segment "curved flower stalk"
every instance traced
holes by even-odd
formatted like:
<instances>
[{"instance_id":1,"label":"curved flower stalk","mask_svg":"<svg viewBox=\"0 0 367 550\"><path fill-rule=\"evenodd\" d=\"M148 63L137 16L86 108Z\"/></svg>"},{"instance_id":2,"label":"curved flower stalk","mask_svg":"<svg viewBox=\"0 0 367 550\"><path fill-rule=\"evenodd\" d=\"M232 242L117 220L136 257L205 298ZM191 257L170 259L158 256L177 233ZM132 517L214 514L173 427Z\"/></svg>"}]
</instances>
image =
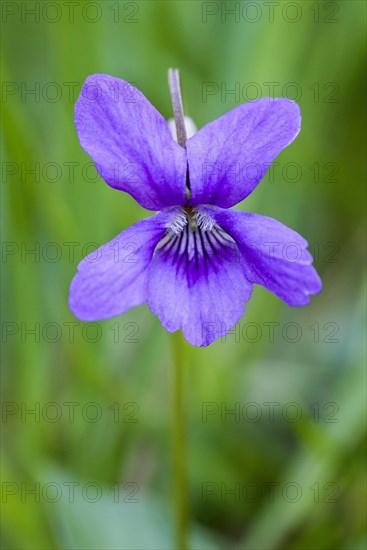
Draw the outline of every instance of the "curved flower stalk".
<instances>
[{"instance_id":1,"label":"curved flower stalk","mask_svg":"<svg viewBox=\"0 0 367 550\"><path fill-rule=\"evenodd\" d=\"M111 187L131 194L144 208L159 212L133 225L82 261L71 284L69 302L71 309L80 320L94 321L113 317L146 302L170 333L181 329L185 338L194 346L206 346L229 331L242 316L255 284L262 285L291 306L302 306L309 303L309 296L321 291L321 282L312 264L313 258L307 250L307 242L297 233L274 219L257 214L229 210L252 192L278 154L295 139L301 128L300 110L295 102L281 98L266 98L242 104L194 133L176 142L166 121L139 90L122 80L101 73L87 77L75 107L75 122L81 146L92 158L100 175ZM176 136L180 134L186 130L178 128Z\"/></svg>"}]
</instances>

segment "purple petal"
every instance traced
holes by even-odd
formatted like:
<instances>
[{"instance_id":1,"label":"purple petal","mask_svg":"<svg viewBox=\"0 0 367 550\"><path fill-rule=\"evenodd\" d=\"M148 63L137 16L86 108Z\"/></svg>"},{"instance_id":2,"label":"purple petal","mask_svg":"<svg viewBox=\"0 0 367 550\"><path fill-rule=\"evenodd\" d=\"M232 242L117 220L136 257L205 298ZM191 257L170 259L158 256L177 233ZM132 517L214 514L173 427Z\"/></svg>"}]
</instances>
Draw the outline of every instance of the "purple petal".
<instances>
[{"instance_id":1,"label":"purple petal","mask_svg":"<svg viewBox=\"0 0 367 550\"><path fill-rule=\"evenodd\" d=\"M93 321L109 318L125 312L130 308L144 303L147 299L147 268L152 258L156 245L165 234L167 226L175 214L176 209L172 209L140 221L128 228L113 240L105 244L82 260L78 267L78 272L73 279L70 287L69 302L70 308L76 317L84 321Z\"/></svg>"},{"instance_id":2,"label":"purple petal","mask_svg":"<svg viewBox=\"0 0 367 550\"><path fill-rule=\"evenodd\" d=\"M291 100L279 98L265 98L246 103L239 106L212 122L206 125L187 141L187 147L191 192L190 205L210 204L228 208L238 203L252 192L278 154L295 139L300 130L301 118L298 105Z\"/></svg>"},{"instance_id":3,"label":"purple petal","mask_svg":"<svg viewBox=\"0 0 367 550\"><path fill-rule=\"evenodd\" d=\"M296 232L274 219L256 214L239 211L229 211L216 208L205 208L219 225L233 237L236 242L244 261L245 277L252 282L263 286L275 294L291 306L301 306L310 303L309 295L321 292L322 283L312 264L313 258L306 249L309 243Z\"/></svg>"},{"instance_id":4,"label":"purple petal","mask_svg":"<svg viewBox=\"0 0 367 550\"><path fill-rule=\"evenodd\" d=\"M75 122L81 146L92 158L101 177L114 188L128 192L145 208L153 210L160 210L166 207L184 204L187 160L185 150L174 141L165 120L140 91L125 81L102 74L95 74L86 79L75 107Z\"/></svg>"},{"instance_id":5,"label":"purple petal","mask_svg":"<svg viewBox=\"0 0 367 550\"><path fill-rule=\"evenodd\" d=\"M173 234L158 247L149 269L148 296L148 304L153 313L158 316L162 324L168 331L173 332L181 328L186 339L194 346L205 346L229 331L243 315L245 302L249 299L253 285L246 280L241 265L241 259L236 246L232 239L222 231L192 231L187 224L178 236Z\"/></svg>"}]
</instances>

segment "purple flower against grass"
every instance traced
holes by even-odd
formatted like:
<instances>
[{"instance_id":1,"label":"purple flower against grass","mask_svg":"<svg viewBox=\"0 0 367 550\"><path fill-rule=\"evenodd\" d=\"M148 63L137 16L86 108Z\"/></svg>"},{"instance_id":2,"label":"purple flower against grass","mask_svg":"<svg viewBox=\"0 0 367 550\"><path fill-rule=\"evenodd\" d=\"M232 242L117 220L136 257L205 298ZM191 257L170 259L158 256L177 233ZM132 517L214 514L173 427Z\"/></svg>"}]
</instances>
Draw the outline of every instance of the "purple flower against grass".
<instances>
[{"instance_id":1,"label":"purple flower against grass","mask_svg":"<svg viewBox=\"0 0 367 550\"><path fill-rule=\"evenodd\" d=\"M249 300L254 284L262 285L291 306L302 306L309 303L309 295L321 291L321 281L312 265L312 257L307 250L307 242L297 233L274 219L253 213L229 210L252 192L278 154L295 139L300 130L301 118L298 105L291 100L265 98L240 105L204 127L188 139L184 147L175 142L166 121L141 92L122 80L101 74L88 77L75 107L75 121L81 145L92 158L100 175L111 187L130 193L144 208L159 212L136 223L82 261L71 284L69 302L71 309L80 320L93 321L111 318L146 302L170 333L181 329L186 339L194 346L205 346L229 331L244 314L244 303Z\"/></svg>"}]
</instances>

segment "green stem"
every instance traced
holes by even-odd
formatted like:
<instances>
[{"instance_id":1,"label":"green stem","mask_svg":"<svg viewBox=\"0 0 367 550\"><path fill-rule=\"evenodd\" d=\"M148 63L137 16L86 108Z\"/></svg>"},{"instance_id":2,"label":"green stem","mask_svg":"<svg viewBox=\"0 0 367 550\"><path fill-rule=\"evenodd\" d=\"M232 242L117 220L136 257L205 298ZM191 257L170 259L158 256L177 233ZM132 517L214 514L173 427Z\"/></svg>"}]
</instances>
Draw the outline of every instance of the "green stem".
<instances>
[{"instance_id":1,"label":"green stem","mask_svg":"<svg viewBox=\"0 0 367 550\"><path fill-rule=\"evenodd\" d=\"M187 138L185 124L180 82L179 70L170 68L168 71L168 80L171 98L171 100L175 123L177 136L177 142L184 148L186 148L186 142Z\"/></svg>"},{"instance_id":2,"label":"green stem","mask_svg":"<svg viewBox=\"0 0 367 550\"><path fill-rule=\"evenodd\" d=\"M187 534L188 528L187 493L186 464L185 416L184 411L184 360L183 347L184 343L183 338L180 332L177 332L172 335L174 343L174 389L173 393L174 427L173 439L174 449L174 469L175 491L176 534L177 540L177 550L188 550Z\"/></svg>"}]
</instances>

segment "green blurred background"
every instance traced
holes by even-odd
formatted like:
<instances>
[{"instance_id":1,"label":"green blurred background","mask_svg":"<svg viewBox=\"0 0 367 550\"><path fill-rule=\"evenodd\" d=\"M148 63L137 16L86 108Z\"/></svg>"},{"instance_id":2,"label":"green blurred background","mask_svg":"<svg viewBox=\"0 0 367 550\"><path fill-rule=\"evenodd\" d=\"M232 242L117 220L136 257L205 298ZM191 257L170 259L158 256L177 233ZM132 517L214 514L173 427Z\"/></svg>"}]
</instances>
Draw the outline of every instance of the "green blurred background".
<instances>
[{"instance_id":1,"label":"green blurred background","mask_svg":"<svg viewBox=\"0 0 367 550\"><path fill-rule=\"evenodd\" d=\"M172 495L172 338L144 305L121 317L88 326L74 319L67 306L68 287L80 258L147 214L130 196L111 189L97 178L77 140L72 109L84 79L95 72L107 73L135 83L166 118L172 116L166 77L168 67L180 67L186 112L199 127L244 101L269 94L269 83L274 83L275 95L297 98L303 115L303 129L294 143L281 154L274 169L239 208L274 217L303 234L310 243L325 288L306 308L292 309L258 286L235 333L203 350L186 346L186 412L192 549L364 549L365 505L364 251L365 175L363 159L365 119L365 3L361 1L317 2L218 2L174 1L106 2L2 2L2 97L3 345L2 546L8 549L174 549Z\"/></svg>"}]
</instances>

